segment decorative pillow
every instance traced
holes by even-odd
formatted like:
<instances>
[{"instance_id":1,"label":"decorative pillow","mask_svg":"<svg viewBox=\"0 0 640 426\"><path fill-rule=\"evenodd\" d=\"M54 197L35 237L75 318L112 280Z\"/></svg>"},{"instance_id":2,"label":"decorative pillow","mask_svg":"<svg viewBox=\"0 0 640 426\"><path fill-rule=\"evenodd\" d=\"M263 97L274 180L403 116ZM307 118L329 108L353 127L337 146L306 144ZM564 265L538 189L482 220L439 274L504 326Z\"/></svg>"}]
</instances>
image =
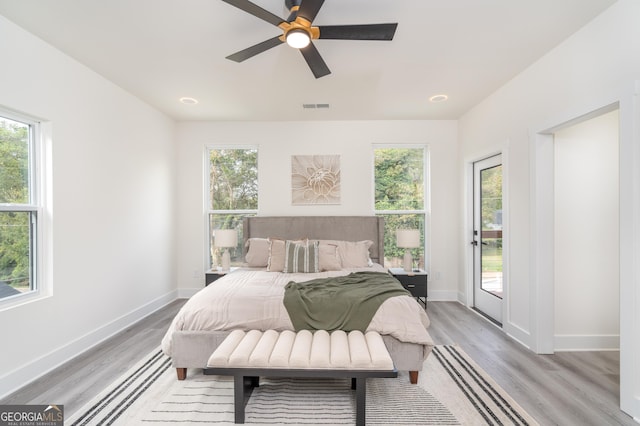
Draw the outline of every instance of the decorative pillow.
<instances>
[{"instance_id":1,"label":"decorative pillow","mask_svg":"<svg viewBox=\"0 0 640 426\"><path fill-rule=\"evenodd\" d=\"M285 243L285 262L283 272L288 273L312 273L320 271L319 260L319 245L318 241L303 243L298 243L287 240Z\"/></svg>"},{"instance_id":2,"label":"decorative pillow","mask_svg":"<svg viewBox=\"0 0 640 426\"><path fill-rule=\"evenodd\" d=\"M246 245L248 248L245 259L249 267L264 267L268 265L269 253L269 240L266 238L249 238L246 243Z\"/></svg>"},{"instance_id":3,"label":"decorative pillow","mask_svg":"<svg viewBox=\"0 0 640 426\"><path fill-rule=\"evenodd\" d=\"M372 265L372 262L370 258L369 249L374 242L370 240L356 241L328 240L320 240L324 243L338 245L338 253L340 257L342 268L355 268L368 267Z\"/></svg>"},{"instance_id":4,"label":"decorative pillow","mask_svg":"<svg viewBox=\"0 0 640 426\"><path fill-rule=\"evenodd\" d=\"M284 240L275 239L269 238L269 249L267 269L268 271L277 272L282 272L284 268L285 242Z\"/></svg>"},{"instance_id":5,"label":"decorative pillow","mask_svg":"<svg viewBox=\"0 0 640 426\"><path fill-rule=\"evenodd\" d=\"M319 263L321 271L328 271L341 270L342 267L338 251L338 246L334 244L319 243Z\"/></svg>"},{"instance_id":6,"label":"decorative pillow","mask_svg":"<svg viewBox=\"0 0 640 426\"><path fill-rule=\"evenodd\" d=\"M273 272L281 272L284 270L285 260L285 240L273 238L269 238L269 250L267 266L267 270ZM305 240L296 240L292 242L306 244L308 240L304 239Z\"/></svg>"}]
</instances>

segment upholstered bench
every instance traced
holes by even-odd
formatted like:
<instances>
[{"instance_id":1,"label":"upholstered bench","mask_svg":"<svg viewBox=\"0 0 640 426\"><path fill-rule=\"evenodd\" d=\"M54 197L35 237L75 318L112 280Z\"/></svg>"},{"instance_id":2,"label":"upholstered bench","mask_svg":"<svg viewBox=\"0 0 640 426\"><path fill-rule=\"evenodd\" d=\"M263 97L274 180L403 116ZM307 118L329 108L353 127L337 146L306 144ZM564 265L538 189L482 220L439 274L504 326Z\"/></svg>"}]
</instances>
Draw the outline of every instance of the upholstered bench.
<instances>
[{"instance_id":1,"label":"upholstered bench","mask_svg":"<svg viewBox=\"0 0 640 426\"><path fill-rule=\"evenodd\" d=\"M381 337L377 332L369 332L365 334L359 331L344 332L339 330L331 333L321 330L313 332L304 330L298 332L269 330L264 332L253 330L247 332L237 330L232 332L210 356L203 374L230 375L234 376L234 391L235 423L244 423L245 407L254 387L259 386L259 377L309 377L352 378L351 387L356 393L356 425L365 425L366 390L366 379L370 377L397 377L397 371Z\"/></svg>"}]
</instances>

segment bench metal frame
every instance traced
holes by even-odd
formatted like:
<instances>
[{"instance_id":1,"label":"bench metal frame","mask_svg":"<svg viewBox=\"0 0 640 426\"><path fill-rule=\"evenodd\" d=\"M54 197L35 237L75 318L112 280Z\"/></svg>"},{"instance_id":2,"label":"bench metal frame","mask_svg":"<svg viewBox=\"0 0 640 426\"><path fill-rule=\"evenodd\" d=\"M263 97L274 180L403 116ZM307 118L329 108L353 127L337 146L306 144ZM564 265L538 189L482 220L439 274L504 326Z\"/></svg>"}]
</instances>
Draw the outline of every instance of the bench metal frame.
<instances>
[{"instance_id":1,"label":"bench metal frame","mask_svg":"<svg viewBox=\"0 0 640 426\"><path fill-rule=\"evenodd\" d=\"M309 378L352 378L351 388L356 391L356 426L362 426L366 425L366 379L371 377L386 378L396 378L398 374L397 369L389 370L329 369L300 369L232 367L208 367L203 370L205 375L229 375L234 377L234 400L235 424L243 424L245 420L245 407L254 388L259 386L259 377L268 377Z\"/></svg>"}]
</instances>

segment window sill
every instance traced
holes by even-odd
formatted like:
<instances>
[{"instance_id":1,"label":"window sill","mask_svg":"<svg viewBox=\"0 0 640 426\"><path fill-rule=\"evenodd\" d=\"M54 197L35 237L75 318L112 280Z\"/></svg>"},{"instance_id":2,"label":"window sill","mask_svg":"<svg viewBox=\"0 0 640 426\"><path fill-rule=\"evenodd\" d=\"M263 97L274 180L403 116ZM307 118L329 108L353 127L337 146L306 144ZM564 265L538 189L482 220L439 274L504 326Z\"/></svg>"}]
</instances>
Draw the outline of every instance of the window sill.
<instances>
[{"instance_id":1,"label":"window sill","mask_svg":"<svg viewBox=\"0 0 640 426\"><path fill-rule=\"evenodd\" d=\"M28 304L51 297L51 295L40 291L35 291L27 293L8 297L0 299L0 312L7 311Z\"/></svg>"}]
</instances>

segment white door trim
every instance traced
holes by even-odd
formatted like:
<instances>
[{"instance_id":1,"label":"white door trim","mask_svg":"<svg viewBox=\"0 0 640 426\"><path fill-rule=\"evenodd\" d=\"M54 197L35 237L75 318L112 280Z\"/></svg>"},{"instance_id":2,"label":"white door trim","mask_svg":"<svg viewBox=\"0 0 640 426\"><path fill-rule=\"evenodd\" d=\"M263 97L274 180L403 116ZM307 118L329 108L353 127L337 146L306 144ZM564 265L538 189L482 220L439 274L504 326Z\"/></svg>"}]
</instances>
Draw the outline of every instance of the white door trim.
<instances>
[{"instance_id":1,"label":"white door trim","mask_svg":"<svg viewBox=\"0 0 640 426\"><path fill-rule=\"evenodd\" d=\"M619 150L620 178L620 403L620 408L640 422L640 368L636 368L640 355L640 262L636 261L640 256L640 82L635 80L632 91L627 90L619 96L619 101L551 128L532 134L530 147L531 159L531 273L530 277L531 339L532 349L538 353L553 353L554 314L553 249L554 236L553 221L554 208L553 193L553 132L560 128L618 108L620 115Z\"/></svg>"},{"instance_id":2,"label":"white door trim","mask_svg":"<svg viewBox=\"0 0 640 426\"><path fill-rule=\"evenodd\" d=\"M473 304L476 310L477 310L497 323L502 324L505 319L503 312L504 301L502 295L499 297L488 292L483 289L482 264L483 242L482 231L482 192L483 188L482 181L482 174L484 171L500 167L501 179L504 174L502 171L502 153L474 162L474 190L473 199L474 217L472 243L472 247L474 252L473 291ZM504 206L503 200L501 187L501 201Z\"/></svg>"},{"instance_id":3,"label":"white door trim","mask_svg":"<svg viewBox=\"0 0 640 426\"><path fill-rule=\"evenodd\" d=\"M533 175L531 193L532 216L531 221L531 273L530 277L531 285L530 310L532 349L539 354L554 354L554 261L555 257L554 232L554 149L553 134L544 132L534 135L531 147L531 171Z\"/></svg>"},{"instance_id":4,"label":"white door trim","mask_svg":"<svg viewBox=\"0 0 640 426\"><path fill-rule=\"evenodd\" d=\"M510 282L509 265L510 234L509 213L509 141L507 140L499 151L492 151L480 156L465 159L465 222L463 240L465 268L465 294L461 295L460 301L470 308L474 306L473 296L474 288L474 252L471 243L473 239L474 215L474 205L473 201L474 191L474 163L498 155L502 155L503 183L503 289L502 318L503 330L512 335L510 331L509 286ZM518 333L514 333L516 338Z\"/></svg>"}]
</instances>

